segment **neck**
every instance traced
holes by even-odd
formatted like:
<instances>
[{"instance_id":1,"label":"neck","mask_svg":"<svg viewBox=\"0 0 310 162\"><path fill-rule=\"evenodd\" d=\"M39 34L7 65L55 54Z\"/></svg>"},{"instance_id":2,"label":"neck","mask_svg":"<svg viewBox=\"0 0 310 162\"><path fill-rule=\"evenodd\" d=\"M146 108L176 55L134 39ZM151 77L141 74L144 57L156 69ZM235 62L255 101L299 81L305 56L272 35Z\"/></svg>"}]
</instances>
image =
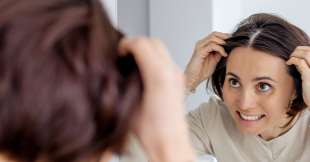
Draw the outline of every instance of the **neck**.
<instances>
[{"instance_id":1,"label":"neck","mask_svg":"<svg viewBox=\"0 0 310 162\"><path fill-rule=\"evenodd\" d=\"M288 126L283 128L283 126L284 126L290 121L292 117L289 118L285 117L281 123L271 128L260 134L259 135L260 137L266 141L268 141L278 137L284 134L290 130L295 124L299 118L301 112L299 112L293 120Z\"/></svg>"}]
</instances>

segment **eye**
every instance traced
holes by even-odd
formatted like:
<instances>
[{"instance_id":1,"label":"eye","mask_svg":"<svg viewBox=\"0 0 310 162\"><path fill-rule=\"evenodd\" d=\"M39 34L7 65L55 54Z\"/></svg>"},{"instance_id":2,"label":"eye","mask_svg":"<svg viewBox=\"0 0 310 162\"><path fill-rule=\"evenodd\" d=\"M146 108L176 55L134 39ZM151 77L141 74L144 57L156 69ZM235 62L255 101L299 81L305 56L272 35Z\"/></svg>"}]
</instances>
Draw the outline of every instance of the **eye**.
<instances>
[{"instance_id":1,"label":"eye","mask_svg":"<svg viewBox=\"0 0 310 162\"><path fill-rule=\"evenodd\" d=\"M272 86L266 83L260 83L258 87L259 90L262 91L266 91L270 89L271 87Z\"/></svg>"},{"instance_id":2,"label":"eye","mask_svg":"<svg viewBox=\"0 0 310 162\"><path fill-rule=\"evenodd\" d=\"M235 79L230 79L229 82L230 80L230 85L235 88L236 88L240 87L240 83Z\"/></svg>"}]
</instances>

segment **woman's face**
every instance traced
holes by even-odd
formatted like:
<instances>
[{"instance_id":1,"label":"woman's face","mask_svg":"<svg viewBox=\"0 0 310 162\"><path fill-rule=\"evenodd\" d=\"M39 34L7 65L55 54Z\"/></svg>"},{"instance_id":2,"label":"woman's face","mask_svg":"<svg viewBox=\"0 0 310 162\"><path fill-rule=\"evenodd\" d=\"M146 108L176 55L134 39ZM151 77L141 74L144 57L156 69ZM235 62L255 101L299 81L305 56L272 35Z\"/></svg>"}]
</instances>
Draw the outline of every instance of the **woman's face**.
<instances>
[{"instance_id":1,"label":"woman's face","mask_svg":"<svg viewBox=\"0 0 310 162\"><path fill-rule=\"evenodd\" d=\"M268 53L254 50L250 48L239 47L232 50L227 61L225 81L223 87L223 99L227 106L239 129L243 134L256 135L283 124L283 120L287 121L286 116L286 109L289 105L290 101L296 97L293 79L288 73L284 60Z\"/></svg>"}]
</instances>

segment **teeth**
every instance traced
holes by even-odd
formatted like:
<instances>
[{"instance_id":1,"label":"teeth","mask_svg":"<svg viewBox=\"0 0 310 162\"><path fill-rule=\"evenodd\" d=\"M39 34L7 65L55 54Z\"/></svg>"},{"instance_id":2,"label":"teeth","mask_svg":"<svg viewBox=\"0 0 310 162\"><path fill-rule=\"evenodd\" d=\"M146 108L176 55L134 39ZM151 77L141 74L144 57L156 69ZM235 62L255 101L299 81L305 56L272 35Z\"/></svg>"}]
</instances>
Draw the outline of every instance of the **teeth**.
<instances>
[{"instance_id":1,"label":"teeth","mask_svg":"<svg viewBox=\"0 0 310 162\"><path fill-rule=\"evenodd\" d=\"M248 120L252 121L257 120L263 117L263 115L253 116L247 116L240 113L240 116L243 118L241 119Z\"/></svg>"}]
</instances>

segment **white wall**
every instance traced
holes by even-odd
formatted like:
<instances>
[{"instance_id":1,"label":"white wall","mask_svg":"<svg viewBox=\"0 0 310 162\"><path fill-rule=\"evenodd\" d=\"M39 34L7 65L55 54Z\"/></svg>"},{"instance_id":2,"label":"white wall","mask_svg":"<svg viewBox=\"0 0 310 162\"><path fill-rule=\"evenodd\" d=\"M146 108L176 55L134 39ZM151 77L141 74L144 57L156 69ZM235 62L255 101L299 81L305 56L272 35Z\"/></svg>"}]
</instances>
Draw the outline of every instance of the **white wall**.
<instances>
[{"instance_id":1,"label":"white wall","mask_svg":"<svg viewBox=\"0 0 310 162\"><path fill-rule=\"evenodd\" d=\"M171 54L173 59L178 66L183 70L185 70L186 66L190 59L193 53L194 48L196 41L200 40L208 35L212 32L212 9L211 0L194 0L196 1L188 0L149 0L149 17L150 37L160 38L167 47ZM197 93L189 97L186 101L186 111L197 108L202 102L207 102L210 96L206 92L205 84L202 84L196 88ZM200 157L201 162L212 162L216 160L211 156Z\"/></svg>"},{"instance_id":2,"label":"white wall","mask_svg":"<svg viewBox=\"0 0 310 162\"><path fill-rule=\"evenodd\" d=\"M310 14L310 1L308 0L241 0L242 4L241 5L241 17L242 19L247 17L252 14L260 12L275 13L280 15L287 19L291 23L305 31L309 36L310 32L310 20L309 22L308 17Z\"/></svg>"},{"instance_id":3,"label":"white wall","mask_svg":"<svg viewBox=\"0 0 310 162\"><path fill-rule=\"evenodd\" d=\"M212 0L212 31L217 31L226 33L230 33L241 19L242 10L241 9L241 5L242 1L240 0Z\"/></svg>"},{"instance_id":4,"label":"white wall","mask_svg":"<svg viewBox=\"0 0 310 162\"><path fill-rule=\"evenodd\" d=\"M149 7L149 1L147 0L118 0L117 9L118 7L117 13L118 21L117 19L118 25L118 29L128 36L148 36L149 34L149 10L148 5Z\"/></svg>"},{"instance_id":5,"label":"white wall","mask_svg":"<svg viewBox=\"0 0 310 162\"><path fill-rule=\"evenodd\" d=\"M237 23L244 19L253 14L262 12L267 13L275 13L283 17L290 22L305 31L309 36L310 32L310 21L307 20L307 16L310 15L310 9L309 11L310 1L308 0L212 0L213 4L212 9L213 20L212 25L214 30L222 32L231 32L234 28Z\"/></svg>"},{"instance_id":6,"label":"white wall","mask_svg":"<svg viewBox=\"0 0 310 162\"><path fill-rule=\"evenodd\" d=\"M150 0L150 36L158 38L162 40L167 47L171 54L173 59L178 66L183 70L185 70L187 64L192 56L195 44L198 40L202 39L206 36L212 32L212 19L211 0L197 0L193 1L185 0ZM207 102L209 97L210 96L206 93L205 84L201 84L200 86L196 88L196 94L189 97L186 101L186 108L187 112L192 109L196 108L203 102Z\"/></svg>"},{"instance_id":7,"label":"white wall","mask_svg":"<svg viewBox=\"0 0 310 162\"><path fill-rule=\"evenodd\" d=\"M115 27L117 27L117 0L100 0L103 4L104 7L107 12L110 19L110 20L114 26Z\"/></svg>"}]
</instances>

